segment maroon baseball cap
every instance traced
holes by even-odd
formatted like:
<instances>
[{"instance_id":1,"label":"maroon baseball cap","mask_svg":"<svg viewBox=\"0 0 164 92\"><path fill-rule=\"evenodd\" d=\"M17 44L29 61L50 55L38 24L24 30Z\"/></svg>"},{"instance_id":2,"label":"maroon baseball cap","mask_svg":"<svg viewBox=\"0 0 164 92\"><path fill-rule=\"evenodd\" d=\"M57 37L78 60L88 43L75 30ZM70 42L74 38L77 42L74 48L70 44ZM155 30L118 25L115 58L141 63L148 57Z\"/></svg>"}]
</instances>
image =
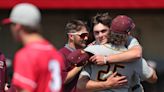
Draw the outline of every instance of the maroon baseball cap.
<instances>
[{"instance_id":1,"label":"maroon baseball cap","mask_svg":"<svg viewBox=\"0 0 164 92\"><path fill-rule=\"evenodd\" d=\"M110 30L114 32L126 34L127 33L135 28L135 25L132 19L129 17L125 15L120 15L116 16L112 21L111 26L110 28L112 29Z\"/></svg>"}]
</instances>

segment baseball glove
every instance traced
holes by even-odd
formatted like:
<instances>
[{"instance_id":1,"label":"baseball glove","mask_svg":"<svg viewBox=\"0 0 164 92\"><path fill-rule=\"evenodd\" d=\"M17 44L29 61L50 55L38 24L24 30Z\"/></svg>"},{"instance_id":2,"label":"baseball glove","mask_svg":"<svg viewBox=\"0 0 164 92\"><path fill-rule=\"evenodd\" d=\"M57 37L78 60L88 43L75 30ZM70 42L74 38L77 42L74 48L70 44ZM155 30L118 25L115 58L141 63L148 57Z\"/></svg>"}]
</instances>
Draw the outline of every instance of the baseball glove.
<instances>
[{"instance_id":1,"label":"baseball glove","mask_svg":"<svg viewBox=\"0 0 164 92\"><path fill-rule=\"evenodd\" d=\"M74 51L68 55L67 60L72 64L78 67L81 66L85 65L88 61L90 57L88 53L86 53L82 50L78 49L79 50Z\"/></svg>"}]
</instances>

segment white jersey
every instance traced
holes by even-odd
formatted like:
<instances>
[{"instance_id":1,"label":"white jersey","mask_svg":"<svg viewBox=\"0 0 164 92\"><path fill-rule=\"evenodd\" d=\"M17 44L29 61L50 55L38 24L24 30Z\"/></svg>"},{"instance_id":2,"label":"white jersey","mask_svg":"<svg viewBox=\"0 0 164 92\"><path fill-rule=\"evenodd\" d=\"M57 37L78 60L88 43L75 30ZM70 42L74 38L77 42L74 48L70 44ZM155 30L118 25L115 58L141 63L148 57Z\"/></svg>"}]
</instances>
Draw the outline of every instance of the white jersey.
<instances>
[{"instance_id":1,"label":"white jersey","mask_svg":"<svg viewBox=\"0 0 164 92\"><path fill-rule=\"evenodd\" d=\"M144 92L144 90L141 83L139 82L144 79L141 79L136 73L133 77L133 82L132 80L131 86L132 88L131 89L137 88L133 91L131 92ZM127 39L126 47L129 49L135 46L139 45L140 47L140 45L137 39L132 36L128 36L128 41ZM136 86L140 85L139 86L141 87L136 88Z\"/></svg>"},{"instance_id":2,"label":"white jersey","mask_svg":"<svg viewBox=\"0 0 164 92\"><path fill-rule=\"evenodd\" d=\"M81 76L88 76L91 80L98 81L105 81L112 73L117 71L119 75L122 75L127 76L128 82L128 84L118 89L108 89L100 91L98 92L130 92L129 89L130 89L133 82L133 79L136 73L142 80L149 78L152 75L153 71L147 64L145 60L140 59L140 61L133 62L127 63L121 63L99 66L101 65L91 64L86 65L82 71L80 75ZM119 53L127 50L127 48L123 46L121 47L116 47L110 44L106 44L104 45L93 45L89 46L83 50L87 51L85 52L89 52L98 55L108 55L117 54Z\"/></svg>"},{"instance_id":3,"label":"white jersey","mask_svg":"<svg viewBox=\"0 0 164 92\"><path fill-rule=\"evenodd\" d=\"M129 49L133 47L134 46L140 45L137 39L132 36L128 36L128 41L127 39L126 47Z\"/></svg>"}]
</instances>

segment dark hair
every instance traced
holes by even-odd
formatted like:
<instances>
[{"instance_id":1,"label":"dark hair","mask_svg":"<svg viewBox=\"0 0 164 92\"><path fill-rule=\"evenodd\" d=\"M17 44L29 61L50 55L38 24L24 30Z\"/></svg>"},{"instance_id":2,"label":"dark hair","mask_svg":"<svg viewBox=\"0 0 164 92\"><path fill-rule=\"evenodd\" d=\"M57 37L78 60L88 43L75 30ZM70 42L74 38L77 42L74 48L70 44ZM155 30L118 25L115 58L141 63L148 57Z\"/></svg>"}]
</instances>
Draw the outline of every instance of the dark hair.
<instances>
[{"instance_id":1,"label":"dark hair","mask_svg":"<svg viewBox=\"0 0 164 92\"><path fill-rule=\"evenodd\" d=\"M80 31L82 28L82 27L86 27L88 30L88 28L85 22L84 22L80 20L73 20L69 22L66 24L65 31L66 29L67 33L71 33Z\"/></svg>"},{"instance_id":2,"label":"dark hair","mask_svg":"<svg viewBox=\"0 0 164 92\"><path fill-rule=\"evenodd\" d=\"M110 27L111 25L111 23L112 19L108 13L104 13L100 14L95 15L97 16L92 17L91 22L91 28L93 31L93 28L96 24L101 23L106 26Z\"/></svg>"},{"instance_id":3,"label":"dark hair","mask_svg":"<svg viewBox=\"0 0 164 92\"><path fill-rule=\"evenodd\" d=\"M122 34L114 32L111 31L109 35L110 35L109 40L110 43L114 45L125 45L126 47L126 45L128 34Z\"/></svg>"}]
</instances>

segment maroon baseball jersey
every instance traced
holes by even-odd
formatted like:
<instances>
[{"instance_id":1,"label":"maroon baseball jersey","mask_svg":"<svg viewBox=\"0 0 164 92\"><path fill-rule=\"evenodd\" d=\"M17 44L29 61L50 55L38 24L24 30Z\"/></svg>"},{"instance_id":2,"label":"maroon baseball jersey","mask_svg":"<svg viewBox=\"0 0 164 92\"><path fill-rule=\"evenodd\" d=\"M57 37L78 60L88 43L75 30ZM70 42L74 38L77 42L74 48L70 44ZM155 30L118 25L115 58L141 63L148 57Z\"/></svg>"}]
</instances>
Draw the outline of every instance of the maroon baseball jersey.
<instances>
[{"instance_id":1,"label":"maroon baseball jersey","mask_svg":"<svg viewBox=\"0 0 164 92\"><path fill-rule=\"evenodd\" d=\"M7 70L6 65L5 57L0 51L0 92L4 92L5 83L7 83L7 73L6 68Z\"/></svg>"},{"instance_id":2,"label":"maroon baseball jersey","mask_svg":"<svg viewBox=\"0 0 164 92\"><path fill-rule=\"evenodd\" d=\"M52 45L48 42L44 40L45 41L34 42L27 44L21 49L16 53L14 60L14 73L12 82L16 87L28 90L30 92L57 92L61 91L62 83L61 73L61 69L63 61L61 56Z\"/></svg>"},{"instance_id":3,"label":"maroon baseball jersey","mask_svg":"<svg viewBox=\"0 0 164 92\"><path fill-rule=\"evenodd\" d=\"M71 64L67 59L67 57L71 52L75 50L75 49L70 48L68 45L65 45L64 47L59 50L59 52L63 55L64 59L64 62L65 66L62 70L62 73L63 75L67 75L68 72L74 68ZM79 77L80 71L69 83L65 84L64 83L64 87L63 92L76 92L76 87L77 81Z\"/></svg>"}]
</instances>

